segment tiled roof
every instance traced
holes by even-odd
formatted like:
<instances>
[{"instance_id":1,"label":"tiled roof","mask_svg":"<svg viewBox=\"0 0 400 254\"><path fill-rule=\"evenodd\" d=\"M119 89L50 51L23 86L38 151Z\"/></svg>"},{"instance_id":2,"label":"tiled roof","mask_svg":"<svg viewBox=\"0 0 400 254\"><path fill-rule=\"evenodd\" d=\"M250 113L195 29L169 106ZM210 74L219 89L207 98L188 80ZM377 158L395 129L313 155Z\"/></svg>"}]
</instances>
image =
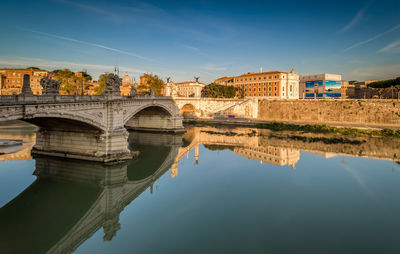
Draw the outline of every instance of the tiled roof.
<instances>
[{"instance_id":1,"label":"tiled roof","mask_svg":"<svg viewBox=\"0 0 400 254\"><path fill-rule=\"evenodd\" d=\"M36 71L49 72L49 71L41 69L35 69L19 68L0 68L0 71Z\"/></svg>"}]
</instances>

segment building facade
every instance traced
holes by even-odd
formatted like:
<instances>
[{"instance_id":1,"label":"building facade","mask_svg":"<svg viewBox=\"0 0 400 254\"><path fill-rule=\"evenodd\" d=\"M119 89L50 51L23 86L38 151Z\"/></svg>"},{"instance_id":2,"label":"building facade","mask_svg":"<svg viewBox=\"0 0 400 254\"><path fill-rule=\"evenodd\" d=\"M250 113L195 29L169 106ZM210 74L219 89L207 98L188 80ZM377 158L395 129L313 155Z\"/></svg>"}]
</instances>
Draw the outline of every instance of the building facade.
<instances>
[{"instance_id":1,"label":"building facade","mask_svg":"<svg viewBox=\"0 0 400 254\"><path fill-rule=\"evenodd\" d=\"M20 94L22 89L23 83L23 78L24 74L30 75L30 84L33 94L40 95L42 91L42 88L40 84L40 80L45 77L50 73L46 70L36 69L31 69L9 68L0 69L0 95L7 95Z\"/></svg>"},{"instance_id":2,"label":"building facade","mask_svg":"<svg viewBox=\"0 0 400 254\"><path fill-rule=\"evenodd\" d=\"M134 83L128 73L125 73L122 79L122 85L120 87L121 95L124 96L130 96L131 86L135 86L135 88L137 88L137 84Z\"/></svg>"},{"instance_id":3,"label":"building facade","mask_svg":"<svg viewBox=\"0 0 400 254\"><path fill-rule=\"evenodd\" d=\"M238 76L230 77L223 77L215 80L214 82L218 84L223 85L233 86L237 88L245 97L261 97L281 99L299 99L299 75L295 73L293 68L291 72L273 71L269 72L249 73Z\"/></svg>"},{"instance_id":4,"label":"building facade","mask_svg":"<svg viewBox=\"0 0 400 254\"><path fill-rule=\"evenodd\" d=\"M323 74L319 74L303 76L300 76L300 98L312 99L317 98L342 98L342 76L338 74L331 74L325 73Z\"/></svg>"},{"instance_id":5,"label":"building facade","mask_svg":"<svg viewBox=\"0 0 400 254\"><path fill-rule=\"evenodd\" d=\"M197 98L201 97L201 92L204 86L206 86L206 85L200 82L196 81L188 81L177 83L171 81L166 84L164 96L183 97L193 97Z\"/></svg>"}]
</instances>

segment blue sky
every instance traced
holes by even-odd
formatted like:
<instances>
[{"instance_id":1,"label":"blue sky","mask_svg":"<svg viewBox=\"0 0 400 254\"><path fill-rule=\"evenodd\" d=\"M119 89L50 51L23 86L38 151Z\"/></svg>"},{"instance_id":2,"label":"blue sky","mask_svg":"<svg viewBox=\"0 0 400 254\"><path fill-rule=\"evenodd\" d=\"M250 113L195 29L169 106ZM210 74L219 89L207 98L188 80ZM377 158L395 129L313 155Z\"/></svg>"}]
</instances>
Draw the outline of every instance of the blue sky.
<instances>
[{"instance_id":1,"label":"blue sky","mask_svg":"<svg viewBox=\"0 0 400 254\"><path fill-rule=\"evenodd\" d=\"M301 75L327 72L343 74L345 80L362 80L391 78L400 75L400 1L372 1L246 1L116 1L58 0L34 1L0 0L0 67L17 67L38 66L46 69L69 68L75 71L87 70L96 79L100 73L113 71L115 65L119 65L121 74L127 72L137 80L141 73L148 72L177 81L191 80L195 76L200 76L200 81L208 83L219 77L258 71L260 64L264 71L273 70L289 71L293 67Z\"/></svg>"}]
</instances>

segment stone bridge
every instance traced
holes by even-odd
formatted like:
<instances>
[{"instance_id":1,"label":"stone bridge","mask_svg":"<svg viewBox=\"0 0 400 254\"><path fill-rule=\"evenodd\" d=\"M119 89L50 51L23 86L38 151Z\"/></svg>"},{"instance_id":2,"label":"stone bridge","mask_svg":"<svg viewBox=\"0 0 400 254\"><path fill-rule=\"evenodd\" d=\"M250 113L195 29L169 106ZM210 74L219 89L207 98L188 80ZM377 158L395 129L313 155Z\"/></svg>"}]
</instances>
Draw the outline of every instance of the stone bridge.
<instances>
[{"instance_id":1,"label":"stone bridge","mask_svg":"<svg viewBox=\"0 0 400 254\"><path fill-rule=\"evenodd\" d=\"M209 117L215 114L235 114L252 118L258 118L258 99L231 99L211 98L207 98L173 97L176 104L180 110L180 114L186 116L205 117Z\"/></svg>"},{"instance_id":2,"label":"stone bridge","mask_svg":"<svg viewBox=\"0 0 400 254\"><path fill-rule=\"evenodd\" d=\"M64 96L58 94L59 82L47 78L42 79L43 95L39 96L33 95L30 89L29 75L24 75L22 94L16 95L0 96L0 121L19 120L31 123L39 127L36 143L33 150L34 153L80 159L108 162L132 158L132 154L127 146L128 133L125 127L135 129L157 131L179 132L184 130L182 123L182 118L179 114L179 109L170 97L158 97L152 96L137 97L121 97L119 89L121 82L120 77L113 75L107 79L105 92L99 96Z\"/></svg>"}]
</instances>

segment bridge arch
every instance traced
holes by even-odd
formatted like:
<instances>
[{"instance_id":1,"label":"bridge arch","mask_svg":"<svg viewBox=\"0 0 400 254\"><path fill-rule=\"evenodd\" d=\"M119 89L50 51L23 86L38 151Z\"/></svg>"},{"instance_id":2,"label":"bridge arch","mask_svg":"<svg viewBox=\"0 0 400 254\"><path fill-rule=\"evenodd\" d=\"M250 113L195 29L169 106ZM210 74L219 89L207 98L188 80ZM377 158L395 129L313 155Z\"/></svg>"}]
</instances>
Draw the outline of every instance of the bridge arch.
<instances>
[{"instance_id":1,"label":"bridge arch","mask_svg":"<svg viewBox=\"0 0 400 254\"><path fill-rule=\"evenodd\" d=\"M179 131L175 126L182 126L182 122L181 118L177 112L175 112L173 107L168 107L162 104L156 103L150 103L137 108L125 116L124 123L126 128L134 130L163 131L169 131L174 132ZM178 123L180 120L180 124Z\"/></svg>"},{"instance_id":2,"label":"bridge arch","mask_svg":"<svg viewBox=\"0 0 400 254\"><path fill-rule=\"evenodd\" d=\"M179 112L179 114L183 116L185 118L191 118L195 117L196 111L196 109L194 105L190 103L186 103L186 104L182 106Z\"/></svg>"},{"instance_id":3,"label":"bridge arch","mask_svg":"<svg viewBox=\"0 0 400 254\"><path fill-rule=\"evenodd\" d=\"M54 126L60 126L58 129L62 129L71 131L75 130L84 131L86 130L91 131L104 132L106 131L106 127L99 123L86 117L74 114L64 113L61 114L57 113L48 113L44 114L35 114L34 117L25 118L17 119L19 120L33 124L41 128L48 129L56 129Z\"/></svg>"},{"instance_id":4,"label":"bridge arch","mask_svg":"<svg viewBox=\"0 0 400 254\"><path fill-rule=\"evenodd\" d=\"M130 120L137 115L141 113L149 113L149 111L152 111L154 113L158 112L161 115L165 115L171 117L175 114L171 111L171 109L162 104L156 103L154 104L147 104L136 108L131 112L128 113L124 118L124 124L125 124Z\"/></svg>"}]
</instances>

